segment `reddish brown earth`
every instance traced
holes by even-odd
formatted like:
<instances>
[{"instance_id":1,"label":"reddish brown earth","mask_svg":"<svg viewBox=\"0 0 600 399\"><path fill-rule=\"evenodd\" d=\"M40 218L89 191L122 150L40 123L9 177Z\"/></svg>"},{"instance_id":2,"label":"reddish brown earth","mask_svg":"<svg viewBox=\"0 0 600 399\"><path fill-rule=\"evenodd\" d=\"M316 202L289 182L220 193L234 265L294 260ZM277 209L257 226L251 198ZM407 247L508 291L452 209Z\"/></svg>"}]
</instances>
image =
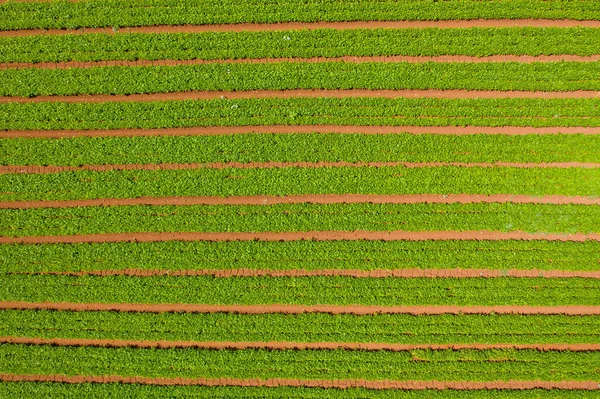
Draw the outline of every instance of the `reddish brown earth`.
<instances>
[{"instance_id":1,"label":"reddish brown earth","mask_svg":"<svg viewBox=\"0 0 600 399\"><path fill-rule=\"evenodd\" d=\"M310 240L322 241L335 240L374 240L391 241L402 240L413 241L436 240L538 240L570 242L600 241L600 233L585 234L581 233L566 234L552 233L531 233L520 231L503 232L493 231L359 231L319 231L297 232L171 232L107 233L83 235L49 236L32 236L16 237L0 236L0 244L24 243L28 244L75 243L130 242L152 242L178 240L183 241L283 241Z\"/></svg>"},{"instance_id":2,"label":"reddish brown earth","mask_svg":"<svg viewBox=\"0 0 600 399\"><path fill-rule=\"evenodd\" d=\"M573 305L569 306L532 306L522 305L476 306L395 306L363 305L285 305L281 304L267 305L218 305L196 304L150 304L128 303L80 303L58 302L0 302L0 309L10 309L25 310L30 309L68 311L104 311L161 313L170 312L197 313L224 313L257 314L279 313L288 314L317 313L364 315L375 314L401 314L424 315L457 314L511 314L534 315L600 315L600 306Z\"/></svg>"},{"instance_id":3,"label":"reddish brown earth","mask_svg":"<svg viewBox=\"0 0 600 399\"><path fill-rule=\"evenodd\" d=\"M109 198L78 200L50 200L7 202L0 202L0 209L63 208L89 206L119 206L152 205L160 206L169 205L262 205L307 203L318 204L361 203L371 203L378 204L382 203L399 204L432 203L446 204L457 203L499 203L540 204L557 204L600 205L600 197L563 196L557 195L535 197L531 196L514 194L496 194L490 195L468 194L421 194L389 195L365 194L309 194L305 195L273 196L245 196L223 197L212 196L208 197L163 197Z\"/></svg>"},{"instance_id":4,"label":"reddish brown earth","mask_svg":"<svg viewBox=\"0 0 600 399\"><path fill-rule=\"evenodd\" d=\"M81 95L22 97L10 96L0 97L0 103L16 102L21 103L55 102L76 103L126 102L130 101L141 102L187 100L206 100L223 98L232 99L271 98L344 98L348 97L403 98L429 98L452 99L497 98L542 98L546 99L565 98L600 98L600 92L592 91L565 91L559 92L501 91L463 90L438 90L434 89L418 90L380 90L358 89L339 90L317 89L296 89L294 90L257 90L230 92L224 91L197 91L166 93L115 95Z\"/></svg>"},{"instance_id":5,"label":"reddish brown earth","mask_svg":"<svg viewBox=\"0 0 600 399\"><path fill-rule=\"evenodd\" d=\"M111 376L80 376L20 374L0 374L0 381L11 381L77 383L110 383L156 385L166 386L179 385L226 386L261 387L276 387L281 386L331 388L343 389L352 388L418 390L430 389L435 390L489 390L493 389L512 390L545 389L580 390L600 390L600 383L593 381L521 381L517 380L480 382L472 381L416 381L364 380L359 379L347 380L316 380L282 379L277 378L267 379L201 378L192 378L180 377L174 378L133 376L135 377Z\"/></svg>"},{"instance_id":6,"label":"reddish brown earth","mask_svg":"<svg viewBox=\"0 0 600 399\"><path fill-rule=\"evenodd\" d=\"M262 24L256 23L168 26L163 25L136 27L122 27L118 29L118 33L181 33L220 32L261 31L333 29L392 29L415 28L467 28L480 27L484 28L505 27L580 27L600 28L600 21L551 20L543 19L486 20L478 19L473 20L421 21L359 21L337 22L295 22ZM35 29L0 31L0 37L5 36L54 35L99 33L116 34L112 27L106 28L85 28L72 30L66 29Z\"/></svg>"},{"instance_id":7,"label":"reddish brown earth","mask_svg":"<svg viewBox=\"0 0 600 399\"><path fill-rule=\"evenodd\" d=\"M353 350L378 351L382 350L397 352L422 349L441 350L456 350L473 349L478 350L505 349L549 351L570 351L579 352L600 350L600 344L401 344L377 343L316 342L312 343L298 342L242 342L158 341L130 340L53 338L7 337L0 337L0 343L35 345L74 346L125 347L146 348L192 348L222 350L227 349L241 350L248 349L293 350L334 350L338 349Z\"/></svg>"},{"instance_id":8,"label":"reddish brown earth","mask_svg":"<svg viewBox=\"0 0 600 399\"><path fill-rule=\"evenodd\" d=\"M39 62L35 63L29 62L8 62L0 63L0 70L29 68L44 69L61 69L107 67L122 66L126 67L137 66L172 66L231 63L247 63L251 64L264 63L298 62L305 63L340 62L358 63L375 62L397 62L420 63L428 62L451 63L476 63L509 62L529 63L540 62L595 62L600 61L600 55L583 56L566 54L560 55L540 55L536 56L524 55L498 55L484 56L452 55L430 56L408 56L404 55L384 56L352 56L330 57L295 58L253 58L231 59L200 59L178 60L171 59L149 60L119 60L85 61Z\"/></svg>"},{"instance_id":9,"label":"reddish brown earth","mask_svg":"<svg viewBox=\"0 0 600 399\"><path fill-rule=\"evenodd\" d=\"M79 171L148 170L176 170L199 169L226 169L230 168L243 169L288 168L294 167L305 168L359 167L393 167L402 166L408 168L446 167L485 168L506 167L519 168L600 168L600 163L564 162L543 162L539 163L499 162L492 163L476 162L471 163L463 162L406 162L402 161L382 162L349 162L345 161L329 162L325 161L315 162L290 162L268 161L266 162L217 162L174 164L170 163L154 164L116 164L94 165L68 166L57 165L49 166L31 165L27 166L19 165L0 165L0 174L20 173L35 174L44 174Z\"/></svg>"},{"instance_id":10,"label":"reddish brown earth","mask_svg":"<svg viewBox=\"0 0 600 399\"><path fill-rule=\"evenodd\" d=\"M528 270L512 269L506 270L484 269L404 269L388 270L380 269L374 270L336 269L314 270L296 269L286 270L254 269L242 268L229 270L165 270L127 269L54 272L50 271L38 272L16 272L7 274L36 274L82 276L86 275L103 276L113 276L117 275L141 277L154 276L197 276L208 275L218 277L255 277L259 276L280 277L342 276L360 278L384 278L388 277L411 278L497 278L506 277L529 278L571 278L575 277L584 278L600 278L600 271L582 271L542 270L534 269Z\"/></svg>"},{"instance_id":11,"label":"reddish brown earth","mask_svg":"<svg viewBox=\"0 0 600 399\"><path fill-rule=\"evenodd\" d=\"M123 137L146 136L193 136L243 134L298 134L321 133L350 134L354 133L367 134L399 134L403 133L418 134L465 135L479 134L494 135L563 134L572 134L595 135L600 134L600 127L518 127L508 126L504 127L446 126L423 127L419 126L362 126L340 125L308 125L302 126L280 125L272 125L270 126L252 126L230 127L226 126L210 127L194 127L151 129L122 129L100 130L18 130L0 131L0 137L9 138L29 137L44 138L91 137Z\"/></svg>"}]
</instances>

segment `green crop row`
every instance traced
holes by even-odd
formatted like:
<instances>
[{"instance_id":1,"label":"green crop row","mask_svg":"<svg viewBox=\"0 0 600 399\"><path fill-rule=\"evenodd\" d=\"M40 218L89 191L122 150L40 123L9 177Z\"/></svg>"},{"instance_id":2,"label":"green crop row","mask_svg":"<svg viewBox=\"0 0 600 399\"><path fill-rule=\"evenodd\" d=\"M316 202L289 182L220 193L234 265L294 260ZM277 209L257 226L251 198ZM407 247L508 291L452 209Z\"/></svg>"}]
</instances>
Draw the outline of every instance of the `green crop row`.
<instances>
[{"instance_id":1,"label":"green crop row","mask_svg":"<svg viewBox=\"0 0 600 399\"><path fill-rule=\"evenodd\" d=\"M28 36L7 37L0 39L0 62L46 62L119 60L206 59L293 58L397 55L420 56L455 55L481 56L498 55L550 55L559 54L592 55L600 53L600 44L598 30L590 28L525 28L412 29L355 29L341 30L329 29L305 30L141 34L137 33L126 33L115 35L104 34Z\"/></svg>"},{"instance_id":2,"label":"green crop row","mask_svg":"<svg viewBox=\"0 0 600 399\"><path fill-rule=\"evenodd\" d=\"M92 399L109 397L118 399L133 398L145 399L170 398L177 399L181 398L252 399L439 399L451 399L457 397L457 391L453 390L371 390L355 388L341 389L279 387L275 388L255 387L216 387L194 386L153 386L149 385L112 383L102 384L83 383L77 384L21 382L0 382L0 398L13 399L17 397L40 399L54 398L73 399L87 398ZM532 390L460 390L460 397L465 399L600 399L600 391L560 390L530 389Z\"/></svg>"},{"instance_id":3,"label":"green crop row","mask_svg":"<svg viewBox=\"0 0 600 399\"><path fill-rule=\"evenodd\" d=\"M3 277L4 284L0 288L1 301L112 303L148 303L153 304L172 303L221 304L282 304L315 305L319 304L348 305L352 304L389 306L402 305L453 305L468 306L521 305L544 306L581 305L600 306L600 280L592 278L371 278L337 277L233 277L225 278L209 276L154 276L150 277L37 275L8 274Z\"/></svg>"},{"instance_id":4,"label":"green crop row","mask_svg":"<svg viewBox=\"0 0 600 399\"><path fill-rule=\"evenodd\" d=\"M282 90L300 89L436 89L443 90L456 89L509 91L551 91L600 90L600 78L596 63L580 62L521 63L517 62L487 63L439 63L435 62L417 63L398 62L390 63L352 63L335 61L319 63L289 62L267 63L221 63L175 66L100 67L63 69L10 69L0 70L0 96L20 96L98 94L122 94L176 92L213 90L218 91Z\"/></svg>"},{"instance_id":5,"label":"green crop row","mask_svg":"<svg viewBox=\"0 0 600 399\"><path fill-rule=\"evenodd\" d=\"M373 98L363 97L359 98L307 98L229 99L139 102L71 103L0 103L0 130L69 129L167 128L172 127L213 126L309 125L434 126L600 126L600 117L598 111L600 99L517 99L505 98L491 99Z\"/></svg>"},{"instance_id":6,"label":"green crop row","mask_svg":"<svg viewBox=\"0 0 600 399\"><path fill-rule=\"evenodd\" d=\"M0 314L0 336L85 339L101 339L171 341L294 342L371 342L413 344L496 343L528 344L597 343L600 336L600 317L594 316L536 315L455 315L451 314L435 315L380 314L358 316L345 314L337 315L313 313L306 313L295 315L273 313L264 315L225 313L202 314L184 313L141 313L2 310Z\"/></svg>"},{"instance_id":7,"label":"green crop row","mask_svg":"<svg viewBox=\"0 0 600 399\"><path fill-rule=\"evenodd\" d=\"M480 135L380 134L376 135L354 134L252 134L200 136L87 137L48 139L17 138L11 139L0 139L0 165L58 165L139 164L227 162L264 162L268 161L287 162L333 162L337 161L356 162L387 162L392 161L425 162L596 162L600 157L600 136L587 135Z\"/></svg>"},{"instance_id":8,"label":"green crop row","mask_svg":"<svg viewBox=\"0 0 600 399\"><path fill-rule=\"evenodd\" d=\"M343 231L365 230L370 231L451 231L487 230L504 232L515 231L558 233L580 233L600 232L600 207L587 205L519 204L512 203L436 204L427 203L407 204L314 204L244 205L136 206L15 209L0 209L0 236L30 236L141 232L243 232L328 231L332 230Z\"/></svg>"},{"instance_id":9,"label":"green crop row","mask_svg":"<svg viewBox=\"0 0 600 399\"><path fill-rule=\"evenodd\" d=\"M88 0L73 3L66 1L32 2L7 2L0 5L0 30L42 28L118 27L128 26L239 23L266 23L296 21L308 22L321 21L384 20L441 20L464 19L516 19L520 18L553 19L598 20L600 13L600 6L593 0L570 1L566 0L503 0L490 3L472 0L433 2L425 0L412 0L400 2L389 0L348 1L332 0L323 1L315 0L304 1L299 8L297 1L289 0L275 2L267 0L224 1L218 0L203 1L191 0L182 1L166 0L131 0L125 3L117 0Z\"/></svg>"},{"instance_id":10,"label":"green crop row","mask_svg":"<svg viewBox=\"0 0 600 399\"><path fill-rule=\"evenodd\" d=\"M219 350L175 349L141 349L125 348L36 346L0 344L0 366L5 373L28 374L99 375L140 376L154 377L261 378L325 379L409 380L480 381L511 380L594 380L598 373L588 366L600 362L600 352L586 352L518 350L419 350L400 352L377 351L319 350Z\"/></svg>"},{"instance_id":11,"label":"green crop row","mask_svg":"<svg viewBox=\"0 0 600 399\"><path fill-rule=\"evenodd\" d=\"M180 241L133 243L27 244L0 245L0 272L5 273L57 271L85 271L135 269L158 270L227 270L243 268L250 269L289 270L297 269L314 270L332 269L387 270L415 268L424 269L482 269L505 270L511 269L528 270L578 270L595 271L600 268L600 242L592 241L581 242L535 241L458 241L454 240L434 241L301 241L288 242L240 241L211 242L207 241L184 242Z\"/></svg>"}]
</instances>

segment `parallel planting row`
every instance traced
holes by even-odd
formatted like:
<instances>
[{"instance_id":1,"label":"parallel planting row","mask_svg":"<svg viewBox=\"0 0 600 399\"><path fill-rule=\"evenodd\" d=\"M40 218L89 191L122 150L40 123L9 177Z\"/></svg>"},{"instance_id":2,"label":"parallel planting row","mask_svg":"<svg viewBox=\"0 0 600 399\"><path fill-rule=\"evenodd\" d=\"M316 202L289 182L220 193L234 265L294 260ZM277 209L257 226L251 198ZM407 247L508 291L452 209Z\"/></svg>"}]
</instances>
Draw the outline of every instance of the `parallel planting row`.
<instances>
[{"instance_id":1,"label":"parallel planting row","mask_svg":"<svg viewBox=\"0 0 600 399\"><path fill-rule=\"evenodd\" d=\"M138 398L455 398L600 398L600 174L600 74L600 5L592 0L409 1L291 1L53 0L0 2L0 398L93 397Z\"/></svg>"}]
</instances>

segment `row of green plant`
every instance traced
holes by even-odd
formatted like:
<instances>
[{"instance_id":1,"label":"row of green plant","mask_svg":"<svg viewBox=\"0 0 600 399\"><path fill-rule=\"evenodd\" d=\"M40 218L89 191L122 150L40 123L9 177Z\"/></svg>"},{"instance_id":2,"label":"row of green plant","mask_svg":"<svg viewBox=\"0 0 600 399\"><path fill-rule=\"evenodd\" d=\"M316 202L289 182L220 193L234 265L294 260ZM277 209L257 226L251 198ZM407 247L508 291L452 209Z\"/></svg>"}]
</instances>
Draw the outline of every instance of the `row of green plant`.
<instances>
[{"instance_id":1,"label":"row of green plant","mask_svg":"<svg viewBox=\"0 0 600 399\"><path fill-rule=\"evenodd\" d=\"M522 350L418 350L399 352L376 351L320 350L240 350L150 349L89 347L61 347L2 344L0 348L0 366L5 373L26 374L100 375L141 376L153 377L262 378L325 379L409 380L480 381L513 380L593 380L598 374L588 366L600 362L600 352L569 352Z\"/></svg>"},{"instance_id":2,"label":"row of green plant","mask_svg":"<svg viewBox=\"0 0 600 399\"><path fill-rule=\"evenodd\" d=\"M218 63L176 66L118 66L63 69L44 69L32 68L0 70L0 96L78 95L83 94L122 94L203 91L240 91L263 90L320 89L429 89L449 90L453 89L511 91L547 91L600 90L600 79L596 63L580 62L521 63L517 62L485 63L410 63L404 62L382 63L371 62L363 63L333 62L311 63L285 61L274 63Z\"/></svg>"},{"instance_id":3,"label":"row of green plant","mask_svg":"<svg viewBox=\"0 0 600 399\"><path fill-rule=\"evenodd\" d=\"M222 1L213 0L200 2L191 0L176 2L172 0L135 0L124 3L117 0L87 0L73 3L65 1L33 2L7 2L0 5L0 30L43 28L115 27L154 25L218 24L223 23L267 23L297 21L307 22L322 21L385 20L423 20L543 18L548 19L598 20L600 8L595 0L583 0L575 2L566 0L505 0L491 3L474 0L434 2L423 0L412 0L399 3L391 0L381 1L373 0L357 2L334 0L321 1L311 0L303 2L301 7L293 0L277 1L257 1L253 0L237 1L232 0Z\"/></svg>"},{"instance_id":4,"label":"row of green plant","mask_svg":"<svg viewBox=\"0 0 600 399\"><path fill-rule=\"evenodd\" d=\"M295 315L271 313L262 315L227 313L199 314L187 313L143 313L85 312L28 310L2 310L1 315L0 336L86 339L106 339L163 341L300 342L374 342L412 344L496 343L529 344L596 343L600 334L600 318L595 316L535 315L498 314L484 315L447 314L435 315L379 314L358 316L345 314L337 315L313 313L306 313Z\"/></svg>"},{"instance_id":5,"label":"row of green plant","mask_svg":"<svg viewBox=\"0 0 600 399\"><path fill-rule=\"evenodd\" d=\"M406 204L315 204L304 203L300 204L250 205L128 206L57 208L0 209L0 236L29 236L143 232L241 232L332 231L353 231L357 230L380 231L451 231L487 230L504 232L517 231L553 233L583 233L600 232L600 207L587 205L522 204L508 203L434 204L428 203Z\"/></svg>"},{"instance_id":6,"label":"row of green plant","mask_svg":"<svg viewBox=\"0 0 600 399\"><path fill-rule=\"evenodd\" d=\"M21 130L145 128L152 129L172 127L214 126L310 125L417 126L555 126L559 127L572 126L581 127L600 126L598 111L600 99L594 98L564 99L513 99L509 98L487 99L381 98L362 97L358 98L342 98L269 98L134 102L70 103L50 102L28 103L0 103L0 130Z\"/></svg>"},{"instance_id":7,"label":"row of green plant","mask_svg":"<svg viewBox=\"0 0 600 399\"><path fill-rule=\"evenodd\" d=\"M1 301L112 303L147 303L246 304L351 305L355 304L388 306L403 305L452 305L479 306L512 305L550 306L575 305L600 305L600 280L592 278L367 278L341 277L262 277L164 276L142 277L118 276L74 276L37 274L33 275L8 274L3 277L4 284L0 289Z\"/></svg>"},{"instance_id":8,"label":"row of green plant","mask_svg":"<svg viewBox=\"0 0 600 399\"><path fill-rule=\"evenodd\" d=\"M373 390L356 388L340 389L276 387L275 388L255 387L160 386L112 383L101 384L83 383L78 384L23 382L0 382L0 398L10 399L20 397L45 399L51 397L58 397L66 399L93 398L128 398L153 399L165 397L176 399L182 398L255 399L384 399L443 399L456 398L458 392L454 390ZM521 390L492 390L460 390L460 398L471 399L592 399L600 398L600 391L560 390L556 389L548 390L543 389Z\"/></svg>"},{"instance_id":9,"label":"row of green plant","mask_svg":"<svg viewBox=\"0 0 600 399\"><path fill-rule=\"evenodd\" d=\"M321 161L374 162L402 161L409 162L596 162L600 157L600 136L579 134L575 135L488 135L382 134L373 135L355 134L316 133L312 134L247 134L204 136L85 137L50 139L16 138L0 139L0 165L74 165L189 163L220 162L317 162Z\"/></svg>"},{"instance_id":10,"label":"row of green plant","mask_svg":"<svg viewBox=\"0 0 600 399\"><path fill-rule=\"evenodd\" d=\"M244 241L226 241L222 242L196 241L191 242L175 241L136 243L25 244L0 245L0 272L6 273L60 271L86 271L131 269L162 270L228 270L244 268L250 269L289 270L297 269L314 270L332 269L387 270L415 268L424 269L482 269L505 270L511 269L528 270L579 270L594 271L599 269L600 253L600 242L593 241L577 242L568 242L537 240L533 241L508 240L504 241L459 241L455 240L433 241L322 241L301 240L286 242Z\"/></svg>"},{"instance_id":11,"label":"row of green plant","mask_svg":"<svg viewBox=\"0 0 600 399\"><path fill-rule=\"evenodd\" d=\"M599 31L592 28L526 28L410 29L350 29L344 30L328 29L306 30L181 33L158 33L154 34L124 33L115 35L105 34L26 36L7 37L0 40L0 62L48 62L122 60L202 59L295 58L357 56L388 56L397 55L420 56L455 55L481 56L498 55L552 55L556 54L593 55L600 53Z\"/></svg>"}]
</instances>

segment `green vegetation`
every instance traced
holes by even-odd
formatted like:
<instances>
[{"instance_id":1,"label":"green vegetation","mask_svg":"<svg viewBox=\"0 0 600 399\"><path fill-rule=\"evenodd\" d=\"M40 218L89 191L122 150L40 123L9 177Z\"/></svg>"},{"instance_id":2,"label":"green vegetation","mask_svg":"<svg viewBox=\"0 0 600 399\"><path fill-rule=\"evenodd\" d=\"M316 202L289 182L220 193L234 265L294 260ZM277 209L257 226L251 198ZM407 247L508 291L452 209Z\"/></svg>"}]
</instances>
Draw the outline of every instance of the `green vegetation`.
<instances>
[{"instance_id":1,"label":"green vegetation","mask_svg":"<svg viewBox=\"0 0 600 399\"><path fill-rule=\"evenodd\" d=\"M418 63L350 63L337 61L318 63L284 62L274 63L224 63L176 66L104 67L62 69L10 69L0 70L0 96L70 95L85 94L121 94L202 91L206 90L227 91L310 89L450 89L515 91L547 91L600 90L600 78L596 63L582 62L522 63L517 62L495 63L438 63L434 62Z\"/></svg>"},{"instance_id":2,"label":"green vegetation","mask_svg":"<svg viewBox=\"0 0 600 399\"><path fill-rule=\"evenodd\" d=\"M403 380L487 381L504 380L592 380L597 377L597 372L588 366L600 362L600 352L586 352L518 350L420 350L401 352L332 350L328 351L310 350L288 350L284 351L254 350L141 349L121 348L30 346L0 344L0 367L8 373L84 375L111 375L161 377L256 378L332 379Z\"/></svg>"},{"instance_id":3,"label":"green vegetation","mask_svg":"<svg viewBox=\"0 0 600 399\"><path fill-rule=\"evenodd\" d=\"M185 313L147 313L85 312L26 310L2 310L0 314L0 336L89 339L196 341L267 342L271 341L288 342L371 342L413 344L486 343L540 344L545 343L596 343L600 335L600 319L596 316L532 315L454 315L450 314L434 315L381 314L358 316L346 314L337 315L313 313L293 315L272 313L263 315L226 313L201 314Z\"/></svg>"},{"instance_id":4,"label":"green vegetation","mask_svg":"<svg viewBox=\"0 0 600 399\"><path fill-rule=\"evenodd\" d=\"M520 99L502 98L494 99L364 98L306 98L230 99L136 102L70 103L0 103L0 130L105 129L132 128L147 128L151 129L173 127L214 126L310 125L413 126L575 126L579 127L600 126L600 99Z\"/></svg>"},{"instance_id":5,"label":"green vegetation","mask_svg":"<svg viewBox=\"0 0 600 399\"><path fill-rule=\"evenodd\" d=\"M452 230L465 231L474 230L542 232L551 233L580 233L600 232L600 207L583 205L516 204L512 203L436 204L423 203L413 204L315 204L304 203L300 204L254 205L137 206L58 208L0 209L0 236L27 236L143 232L254 232L269 231L273 232L327 230L352 231L358 230L379 231L425 231Z\"/></svg>"},{"instance_id":6,"label":"green vegetation","mask_svg":"<svg viewBox=\"0 0 600 399\"><path fill-rule=\"evenodd\" d=\"M300 8L295 0L272 2L245 0L212 0L200 2L196 0L175 1L171 0L131 0L125 3L118 0L89 0L72 3L67 1L35 2L9 2L0 4L0 30L44 28L115 27L155 25L217 24L222 23L266 23L296 21L308 22L319 21L385 20L441 20L464 19L508 19L529 18L591 20L599 20L600 6L593 0L570 1L566 0L505 0L493 2L483 2L475 0L456 0L437 2L422 0L413 0L398 2L391 0L379 1L375 0L361 1L359 7L356 2L333 0L322 1L316 0L305 1Z\"/></svg>"},{"instance_id":7,"label":"green vegetation","mask_svg":"<svg viewBox=\"0 0 600 399\"><path fill-rule=\"evenodd\" d=\"M3 277L5 283L0 289L0 298L4 301L46 302L131 303L262 304L287 304L310 305L325 304L348 305L352 304L389 306L400 305L479 305L483 306L506 305L554 306L569 305L600 305L600 280L591 278L417 278L364 278L342 277L238 277L222 278L210 276L160 276L146 277L110 276L21 275L11 274Z\"/></svg>"},{"instance_id":8,"label":"green vegetation","mask_svg":"<svg viewBox=\"0 0 600 399\"><path fill-rule=\"evenodd\" d=\"M0 40L0 62L48 62L122 60L203 59L212 60L258 58L302 58L321 57L398 55L419 56L454 55L482 56L497 55L542 55L571 54L584 56L598 54L600 50L598 30L590 28L526 28L410 29L354 29L342 30L328 29L304 30L142 34L142 33L66 35L30 36L7 37Z\"/></svg>"},{"instance_id":9,"label":"green vegetation","mask_svg":"<svg viewBox=\"0 0 600 399\"><path fill-rule=\"evenodd\" d=\"M284 387L270 388L240 387L169 386L154 386L134 384L119 384L115 383L99 384L84 383L78 384L20 382L0 382L0 398L12 399L16 397L39 398L58 397L66 399L95 398L127 398L154 399L167 397L176 399L183 398L254 399L258 398L269 399L424 399L447 399L456 398L457 390L428 390L416 391L394 390L371 390L355 388L343 389L301 388ZM560 390L549 390L534 389L530 390L484 390L460 391L461 398L468 399L595 399L600 398L600 391Z\"/></svg>"},{"instance_id":10,"label":"green vegetation","mask_svg":"<svg viewBox=\"0 0 600 399\"><path fill-rule=\"evenodd\" d=\"M44 165L137 164L226 162L263 162L267 161L288 162L333 162L337 161L358 162L387 162L392 161L425 162L597 162L600 158L600 136L590 135L474 135L386 134L371 135L357 134L250 134L203 136L89 137L50 139L19 138L12 139L0 139L0 165Z\"/></svg>"},{"instance_id":11,"label":"green vegetation","mask_svg":"<svg viewBox=\"0 0 600 399\"><path fill-rule=\"evenodd\" d=\"M436 241L301 241L288 242L242 241L213 242L203 241L186 242L176 241L137 243L24 244L0 245L0 272L7 273L55 271L80 271L136 269L157 270L230 270L239 268L281 270L303 269L308 270L330 269L387 270L412 268L433 269L484 269L505 270L509 269L530 270L579 270L594 271L600 268L600 242L592 241L581 242L535 241L458 241L454 240Z\"/></svg>"}]
</instances>

